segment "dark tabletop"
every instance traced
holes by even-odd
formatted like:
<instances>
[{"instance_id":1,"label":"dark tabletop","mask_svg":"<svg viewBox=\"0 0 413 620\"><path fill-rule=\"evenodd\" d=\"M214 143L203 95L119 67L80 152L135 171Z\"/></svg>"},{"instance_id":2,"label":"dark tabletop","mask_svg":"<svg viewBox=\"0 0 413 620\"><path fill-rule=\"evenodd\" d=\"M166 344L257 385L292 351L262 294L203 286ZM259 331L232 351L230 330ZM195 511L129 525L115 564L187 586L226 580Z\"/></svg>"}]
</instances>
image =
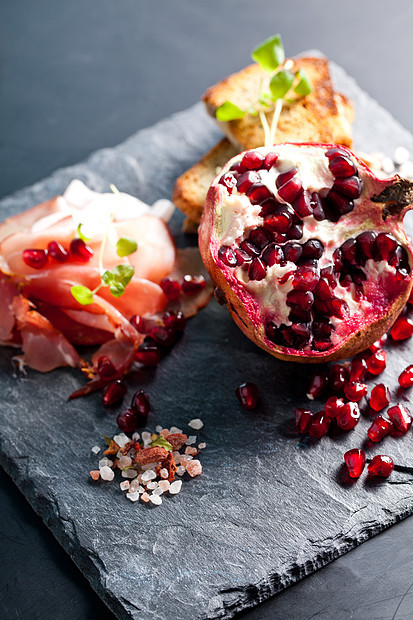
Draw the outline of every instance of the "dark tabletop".
<instances>
[{"instance_id":1,"label":"dark tabletop","mask_svg":"<svg viewBox=\"0 0 413 620\"><path fill-rule=\"evenodd\" d=\"M0 3L0 198L50 174L54 169L80 161L97 148L118 144L132 133L196 102L207 87L226 75L246 65L253 45L275 32L281 32L288 55L312 48L320 49L340 65L404 126L413 132L413 82L410 64L413 53L413 6L410 0L400 0L392 6L379 0L337 2L318 0L310 2L267 0L74 0L64 3L53 0L18 0ZM266 619L404 619L413 618L413 519L407 519L245 615L251 620ZM0 618L102 620L113 616L4 472L0 470Z\"/></svg>"}]
</instances>

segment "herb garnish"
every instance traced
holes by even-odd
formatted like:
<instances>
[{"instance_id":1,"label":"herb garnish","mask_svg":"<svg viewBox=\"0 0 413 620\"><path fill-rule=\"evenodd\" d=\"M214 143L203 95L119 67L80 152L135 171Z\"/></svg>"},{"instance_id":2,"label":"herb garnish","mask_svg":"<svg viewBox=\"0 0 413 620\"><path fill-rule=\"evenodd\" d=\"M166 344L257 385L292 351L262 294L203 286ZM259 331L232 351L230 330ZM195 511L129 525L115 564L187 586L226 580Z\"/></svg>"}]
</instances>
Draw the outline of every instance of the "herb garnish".
<instances>
[{"instance_id":1,"label":"herb garnish","mask_svg":"<svg viewBox=\"0 0 413 620\"><path fill-rule=\"evenodd\" d=\"M301 69L295 72L291 71L292 61L285 62L285 54L281 36L277 34L270 37L256 47L251 54L252 59L257 62L263 70L272 75L270 81L262 79L257 103L247 110L243 110L230 101L226 101L216 109L216 119L223 122L243 118L246 114L259 115L265 133L265 145L269 146L274 144L277 125L282 108L283 102L292 88L297 95L304 97L312 92L312 88L305 71ZM274 108L271 126L269 126L265 113L269 108Z\"/></svg>"},{"instance_id":2,"label":"herb garnish","mask_svg":"<svg viewBox=\"0 0 413 620\"><path fill-rule=\"evenodd\" d=\"M150 444L151 447L162 447L171 452L173 451L173 447L162 435L158 435Z\"/></svg>"}]
</instances>

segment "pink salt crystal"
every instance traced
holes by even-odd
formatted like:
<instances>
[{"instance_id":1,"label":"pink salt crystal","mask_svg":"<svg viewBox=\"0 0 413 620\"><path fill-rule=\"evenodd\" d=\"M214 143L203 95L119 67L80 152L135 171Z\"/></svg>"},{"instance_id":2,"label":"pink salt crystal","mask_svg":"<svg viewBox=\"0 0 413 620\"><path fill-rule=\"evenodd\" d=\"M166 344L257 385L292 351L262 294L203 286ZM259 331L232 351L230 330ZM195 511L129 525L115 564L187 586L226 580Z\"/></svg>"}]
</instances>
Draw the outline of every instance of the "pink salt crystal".
<instances>
[{"instance_id":1,"label":"pink salt crystal","mask_svg":"<svg viewBox=\"0 0 413 620\"><path fill-rule=\"evenodd\" d=\"M162 479L164 479L168 478L169 474L167 469L165 468L164 468L160 470L160 474L159 474Z\"/></svg>"},{"instance_id":2,"label":"pink salt crystal","mask_svg":"<svg viewBox=\"0 0 413 620\"><path fill-rule=\"evenodd\" d=\"M132 463L132 459L128 456L121 456L118 461L117 466L119 469L123 469L130 466Z\"/></svg>"},{"instance_id":3,"label":"pink salt crystal","mask_svg":"<svg viewBox=\"0 0 413 620\"><path fill-rule=\"evenodd\" d=\"M141 500L146 503L148 503L150 498L148 493L146 492L144 492L141 496Z\"/></svg>"},{"instance_id":4,"label":"pink salt crystal","mask_svg":"<svg viewBox=\"0 0 413 620\"><path fill-rule=\"evenodd\" d=\"M130 482L127 480L124 481L120 483L120 487L122 491L128 490L130 487Z\"/></svg>"},{"instance_id":5,"label":"pink salt crystal","mask_svg":"<svg viewBox=\"0 0 413 620\"><path fill-rule=\"evenodd\" d=\"M93 480L98 480L100 476L100 471L98 470L92 470L94 471L90 471L90 475Z\"/></svg>"},{"instance_id":6,"label":"pink salt crystal","mask_svg":"<svg viewBox=\"0 0 413 620\"><path fill-rule=\"evenodd\" d=\"M184 466L180 465L177 468L176 474L179 476L185 475L184 474L186 470Z\"/></svg>"},{"instance_id":7,"label":"pink salt crystal","mask_svg":"<svg viewBox=\"0 0 413 620\"><path fill-rule=\"evenodd\" d=\"M164 492L168 490L170 486L170 484L168 480L161 480L159 483L159 488Z\"/></svg>"},{"instance_id":8,"label":"pink salt crystal","mask_svg":"<svg viewBox=\"0 0 413 620\"><path fill-rule=\"evenodd\" d=\"M201 450L206 448L206 444L205 442L201 442L198 446L198 450L199 449Z\"/></svg>"},{"instance_id":9,"label":"pink salt crystal","mask_svg":"<svg viewBox=\"0 0 413 620\"><path fill-rule=\"evenodd\" d=\"M170 433L169 429L162 429L159 434L165 438L170 434Z\"/></svg>"},{"instance_id":10,"label":"pink salt crystal","mask_svg":"<svg viewBox=\"0 0 413 620\"><path fill-rule=\"evenodd\" d=\"M191 477L194 477L201 474L202 472L202 466L199 460L195 459L186 464L186 470Z\"/></svg>"},{"instance_id":11,"label":"pink salt crystal","mask_svg":"<svg viewBox=\"0 0 413 620\"><path fill-rule=\"evenodd\" d=\"M195 455L198 451L198 449L194 447L188 446L187 446L185 450L185 454L188 455Z\"/></svg>"}]
</instances>

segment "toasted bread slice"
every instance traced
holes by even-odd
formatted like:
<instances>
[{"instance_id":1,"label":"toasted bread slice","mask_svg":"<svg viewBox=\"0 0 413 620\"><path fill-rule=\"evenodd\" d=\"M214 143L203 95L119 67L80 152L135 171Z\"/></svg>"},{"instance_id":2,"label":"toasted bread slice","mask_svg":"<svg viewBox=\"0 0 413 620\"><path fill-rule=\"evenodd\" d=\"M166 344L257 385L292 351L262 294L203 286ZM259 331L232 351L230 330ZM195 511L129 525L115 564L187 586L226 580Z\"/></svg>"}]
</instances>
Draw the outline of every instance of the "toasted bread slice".
<instances>
[{"instance_id":1,"label":"toasted bread slice","mask_svg":"<svg viewBox=\"0 0 413 620\"><path fill-rule=\"evenodd\" d=\"M276 142L294 141L299 142L311 141L315 142L338 143L351 146L351 124L353 113L351 103L343 96L338 95L334 92L327 58L302 57L285 61L293 71L304 69L312 85L312 92L304 98L292 93L291 103L284 102L276 133ZM242 109L247 109L256 104L261 88L261 84L268 84L270 76L255 63L221 81L207 90L203 97L209 114L215 118L216 109L228 99ZM264 145L264 131L258 116L247 114L241 119L219 123L225 134L239 151ZM268 122L271 123L272 111L266 112Z\"/></svg>"},{"instance_id":2,"label":"toasted bread slice","mask_svg":"<svg viewBox=\"0 0 413 620\"><path fill-rule=\"evenodd\" d=\"M203 209L207 192L211 184L215 177L228 160L235 156L239 151L225 138L224 138L215 146L197 163L181 175L177 180L175 184L172 199L175 204L180 210L186 214L191 223L199 224ZM185 225L186 232L190 230L189 221Z\"/></svg>"}]
</instances>

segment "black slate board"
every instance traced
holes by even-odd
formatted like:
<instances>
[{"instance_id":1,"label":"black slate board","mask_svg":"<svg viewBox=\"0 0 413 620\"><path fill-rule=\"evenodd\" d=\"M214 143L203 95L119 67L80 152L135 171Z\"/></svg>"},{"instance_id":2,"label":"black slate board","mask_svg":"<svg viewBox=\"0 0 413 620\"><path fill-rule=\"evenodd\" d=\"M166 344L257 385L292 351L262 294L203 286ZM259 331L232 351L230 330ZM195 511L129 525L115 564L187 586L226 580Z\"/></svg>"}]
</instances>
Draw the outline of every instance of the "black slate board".
<instances>
[{"instance_id":1,"label":"black slate board","mask_svg":"<svg viewBox=\"0 0 413 620\"><path fill-rule=\"evenodd\" d=\"M1 348L0 462L105 601L120 618L183 619L229 617L261 601L318 568L413 511L413 433L401 439L388 438L371 454L383 451L392 455L398 468L388 481L344 483L341 476L344 451L362 444L369 422L364 418L355 431L314 442L298 439L291 424L293 408L307 404L305 389L311 369L277 361L256 348L236 328L225 310L213 302L189 323L185 336L155 371L135 372L129 377L130 391L145 386L155 407L150 426L175 424L187 430L186 422L200 416L206 424L199 436L208 443L202 456L203 476L185 483L179 496L165 499L160 509L130 503L122 496L117 483L93 484L87 477L98 461L89 451L103 435L115 433L114 413L103 411L97 395L68 404L66 396L83 382L78 372L62 369L45 376L30 370L26 376L16 374L11 364L12 350ZM80 178L97 191L107 190L109 182L147 201L169 196L176 176L201 156L219 138L219 132L199 104L137 134L117 148L97 152L85 163L56 172L49 178L0 202L0 219L63 191L72 178ZM365 151L381 150L391 155L395 147L403 144L413 152L413 137L363 92L339 67L333 67L338 87L353 99L356 107L355 146ZM234 387L244 380L256 381L261 391L260 407L252 415L240 410L233 395ZM412 345L389 346L389 365L380 379L395 387L399 371L412 360ZM179 233L181 220L178 214L172 224L179 242L184 241Z\"/></svg>"}]
</instances>

